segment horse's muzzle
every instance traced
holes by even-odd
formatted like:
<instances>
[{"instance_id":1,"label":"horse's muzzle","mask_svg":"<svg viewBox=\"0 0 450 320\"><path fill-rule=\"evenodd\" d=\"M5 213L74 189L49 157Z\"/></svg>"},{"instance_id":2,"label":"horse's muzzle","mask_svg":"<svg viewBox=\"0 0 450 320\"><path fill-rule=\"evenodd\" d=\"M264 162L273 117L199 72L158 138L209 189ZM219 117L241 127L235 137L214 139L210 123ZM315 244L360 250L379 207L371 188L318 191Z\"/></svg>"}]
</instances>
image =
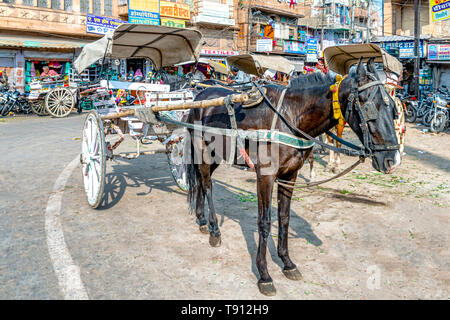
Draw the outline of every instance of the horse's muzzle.
<instances>
[{"instance_id":1,"label":"horse's muzzle","mask_svg":"<svg viewBox=\"0 0 450 320\"><path fill-rule=\"evenodd\" d=\"M399 150L393 150L391 151L381 151L373 153L372 158L372 164L373 168L380 172L387 174L391 173L400 165L401 161L401 156Z\"/></svg>"}]
</instances>

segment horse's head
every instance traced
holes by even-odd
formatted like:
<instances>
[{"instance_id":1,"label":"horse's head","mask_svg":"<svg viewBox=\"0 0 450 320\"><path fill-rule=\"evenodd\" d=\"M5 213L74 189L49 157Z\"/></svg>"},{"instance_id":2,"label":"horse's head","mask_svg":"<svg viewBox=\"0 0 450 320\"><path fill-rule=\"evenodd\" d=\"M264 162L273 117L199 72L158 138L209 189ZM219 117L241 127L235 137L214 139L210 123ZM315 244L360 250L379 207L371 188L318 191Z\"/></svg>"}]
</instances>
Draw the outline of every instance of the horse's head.
<instances>
[{"instance_id":1,"label":"horse's head","mask_svg":"<svg viewBox=\"0 0 450 320\"><path fill-rule=\"evenodd\" d=\"M378 75L372 58L368 60L366 69L361 58L354 73L353 71L346 82L351 86L346 105L342 106L344 111L345 118L364 146L367 154L371 156L373 167L377 170L384 173L391 173L401 163L401 157L394 124L395 110L395 103L385 89Z\"/></svg>"}]
</instances>

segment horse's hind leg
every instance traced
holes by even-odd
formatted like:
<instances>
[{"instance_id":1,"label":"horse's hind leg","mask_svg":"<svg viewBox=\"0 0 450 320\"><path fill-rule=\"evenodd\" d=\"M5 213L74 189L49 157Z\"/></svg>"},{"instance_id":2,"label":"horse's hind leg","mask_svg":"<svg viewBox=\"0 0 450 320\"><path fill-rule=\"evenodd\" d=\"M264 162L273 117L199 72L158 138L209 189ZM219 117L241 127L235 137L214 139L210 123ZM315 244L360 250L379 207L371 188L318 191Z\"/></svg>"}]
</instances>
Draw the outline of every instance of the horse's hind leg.
<instances>
[{"instance_id":1,"label":"horse's hind leg","mask_svg":"<svg viewBox=\"0 0 450 320\"><path fill-rule=\"evenodd\" d=\"M339 124L336 127L336 135L340 138L342 138L345 125ZM340 170L340 163L341 165L340 153L336 153L335 163L335 167L338 173ZM335 143L336 147L339 148L341 147L341 143L336 140Z\"/></svg>"},{"instance_id":2,"label":"horse's hind leg","mask_svg":"<svg viewBox=\"0 0 450 320\"><path fill-rule=\"evenodd\" d=\"M283 272L285 276L289 279L294 280L300 280L302 277L296 266L291 260L289 256L288 247L288 232L290 216L290 208L291 200L293 192L293 188L280 185L278 185L278 222L279 226L278 239L278 255L284 263L284 267ZM284 177L282 178L288 181L295 182L298 170L296 171L288 177Z\"/></svg>"},{"instance_id":3,"label":"horse's hind leg","mask_svg":"<svg viewBox=\"0 0 450 320\"><path fill-rule=\"evenodd\" d=\"M257 171L258 212L258 224L259 242L256 260L256 264L259 272L260 278L258 282L258 286L261 293L265 295L272 296L276 294L276 290L267 268L266 252L267 246L267 239L270 235L271 223L271 213L272 193L274 181L275 180L274 176L261 176L259 165Z\"/></svg>"},{"instance_id":4,"label":"horse's hind leg","mask_svg":"<svg viewBox=\"0 0 450 320\"><path fill-rule=\"evenodd\" d=\"M334 151L330 149L329 153L330 157L329 158L329 162L326 168L327 170L332 171L334 172L335 168L335 153ZM334 144L334 139L333 139L327 134L326 133L326 137L327 139L329 144Z\"/></svg>"},{"instance_id":5,"label":"horse's hind leg","mask_svg":"<svg viewBox=\"0 0 450 320\"><path fill-rule=\"evenodd\" d=\"M211 175L217 166L217 165L213 164L213 165L202 164L199 166L202 182L203 192L206 197L208 203L209 213L209 229L210 237L209 242L211 246L216 247L220 246L221 242L221 234L218 226L218 222L213 203L212 194L212 182Z\"/></svg>"},{"instance_id":6,"label":"horse's hind leg","mask_svg":"<svg viewBox=\"0 0 450 320\"><path fill-rule=\"evenodd\" d=\"M206 220L204 212L205 202L205 196L201 183L199 184L194 191L196 194L196 200L197 198L195 211L197 219L197 224L199 225L199 229L201 233L207 234L208 232L207 220Z\"/></svg>"}]
</instances>

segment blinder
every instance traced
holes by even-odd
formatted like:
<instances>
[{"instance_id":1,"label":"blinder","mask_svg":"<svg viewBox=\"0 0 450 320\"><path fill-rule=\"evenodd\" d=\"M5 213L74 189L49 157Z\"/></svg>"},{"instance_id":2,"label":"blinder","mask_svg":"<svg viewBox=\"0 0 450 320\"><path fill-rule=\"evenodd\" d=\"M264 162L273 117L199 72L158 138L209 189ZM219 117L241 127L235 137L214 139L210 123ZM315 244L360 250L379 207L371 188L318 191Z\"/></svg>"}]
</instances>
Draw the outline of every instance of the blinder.
<instances>
[{"instance_id":1,"label":"blinder","mask_svg":"<svg viewBox=\"0 0 450 320\"><path fill-rule=\"evenodd\" d=\"M361 107L361 111L366 121L366 122L376 120L378 116L378 111L373 101L368 101L363 105Z\"/></svg>"}]
</instances>

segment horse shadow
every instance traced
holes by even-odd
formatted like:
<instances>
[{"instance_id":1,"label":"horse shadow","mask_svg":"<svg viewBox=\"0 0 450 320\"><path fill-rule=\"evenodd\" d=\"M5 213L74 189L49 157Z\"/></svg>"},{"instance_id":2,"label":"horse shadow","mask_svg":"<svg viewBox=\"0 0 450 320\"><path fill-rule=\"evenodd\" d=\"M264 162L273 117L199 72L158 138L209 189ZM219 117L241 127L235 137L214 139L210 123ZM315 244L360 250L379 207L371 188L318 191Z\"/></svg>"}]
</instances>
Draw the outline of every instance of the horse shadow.
<instances>
[{"instance_id":1,"label":"horse shadow","mask_svg":"<svg viewBox=\"0 0 450 320\"><path fill-rule=\"evenodd\" d=\"M241 230L246 242L247 249L252 259L252 271L257 278L259 278L259 273L256 264L256 257L258 245L255 235L258 237L257 217L258 217L257 199L255 194L239 187L217 180L213 179L213 197L215 205L223 203L237 203L241 202L243 205L242 210L238 211L227 209L227 206L223 206L217 211L217 215L220 216L219 226L222 227L224 223L225 217L239 224ZM306 242L315 246L322 246L322 241L313 231L310 224L303 218L294 211L290 209L290 221L288 234L288 238L305 239ZM267 240L267 249L272 259L281 269L285 266L282 261L278 256L277 246L278 236L278 222L275 226L274 222L278 220L278 211L277 207L271 206L271 219L272 223L271 230L271 234ZM248 182L256 182L256 179L248 179ZM276 199L276 194L273 198Z\"/></svg>"},{"instance_id":2,"label":"horse shadow","mask_svg":"<svg viewBox=\"0 0 450 320\"><path fill-rule=\"evenodd\" d=\"M141 197L149 194L155 189L185 195L176 185L172 178L166 159L159 155L149 156L131 160L119 159L112 163L112 168L106 175L104 191L99 210L104 210L114 207L121 200L128 189L145 186L148 190L136 194ZM238 223L246 242L247 249L252 259L252 272L259 278L255 257L257 252L258 244L254 236L258 234L257 217L258 212L256 195L249 191L213 178L213 198L219 220L219 226L222 227L226 218ZM315 246L319 246L323 243L314 233L309 223L291 209L290 216L290 226L288 234L288 238L301 238ZM285 267L278 255L276 242L278 238L277 224L273 224L277 220L277 207L271 206L272 230L267 242L267 248L272 260L281 268ZM240 201L243 205L240 210L234 210ZM234 203L233 207L227 206L226 203ZM256 183L256 179L251 179L250 182ZM206 205L205 215L209 214ZM243 200L248 196L252 200ZM143 166L148 170L142 170ZM236 168L230 170L240 170Z\"/></svg>"}]
</instances>

